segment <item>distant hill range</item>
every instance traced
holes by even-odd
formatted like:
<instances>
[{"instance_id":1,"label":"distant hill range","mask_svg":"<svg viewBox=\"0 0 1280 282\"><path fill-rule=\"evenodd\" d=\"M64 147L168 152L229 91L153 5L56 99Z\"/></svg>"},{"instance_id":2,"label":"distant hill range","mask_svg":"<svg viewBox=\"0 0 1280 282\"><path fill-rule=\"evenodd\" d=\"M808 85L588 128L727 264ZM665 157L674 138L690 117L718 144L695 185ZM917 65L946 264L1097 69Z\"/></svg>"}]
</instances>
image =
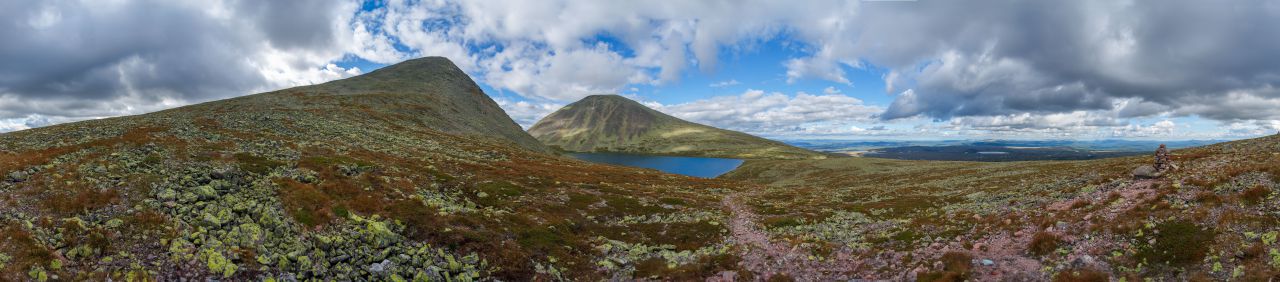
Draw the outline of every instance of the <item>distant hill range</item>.
<instances>
[{"instance_id":1,"label":"distant hill range","mask_svg":"<svg viewBox=\"0 0 1280 282\"><path fill-rule=\"evenodd\" d=\"M984 140L978 141L966 140L895 141L821 140L792 140L787 143L800 147L817 151L871 157L910 160L977 161L1021 161L1044 160L1083 160L1149 154L1160 144L1166 144L1172 149L1200 146L1222 142L1221 140L1190 140L1168 141L1133 140Z\"/></svg>"},{"instance_id":2,"label":"distant hill range","mask_svg":"<svg viewBox=\"0 0 1280 282\"><path fill-rule=\"evenodd\" d=\"M1150 154L1150 152L1126 151L1096 151L1080 149L1069 147L1021 147L970 145L955 145L953 146L912 146L875 149L863 154L863 156L870 157L910 160L978 161L1018 161L1041 160L1085 160Z\"/></svg>"},{"instance_id":3,"label":"distant hill range","mask_svg":"<svg viewBox=\"0 0 1280 282\"><path fill-rule=\"evenodd\" d=\"M580 152L609 152L756 159L800 159L825 158L825 154L796 147L780 142L754 136L744 133L716 128L683 120L649 108L635 101L616 95L593 95L566 106L537 122L527 131L544 144L567 151Z\"/></svg>"}]
</instances>

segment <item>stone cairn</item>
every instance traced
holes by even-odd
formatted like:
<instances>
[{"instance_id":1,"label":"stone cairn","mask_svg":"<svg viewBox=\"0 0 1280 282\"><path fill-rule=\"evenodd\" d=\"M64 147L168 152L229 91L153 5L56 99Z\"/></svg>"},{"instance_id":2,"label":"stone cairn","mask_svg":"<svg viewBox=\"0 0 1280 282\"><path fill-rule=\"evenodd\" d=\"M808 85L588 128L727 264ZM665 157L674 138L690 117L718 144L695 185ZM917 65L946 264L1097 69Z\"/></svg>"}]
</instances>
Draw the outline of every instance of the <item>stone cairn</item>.
<instances>
[{"instance_id":1,"label":"stone cairn","mask_svg":"<svg viewBox=\"0 0 1280 282\"><path fill-rule=\"evenodd\" d=\"M1161 177L1168 171L1176 168L1176 166L1171 163L1169 154L1166 145L1160 144L1155 153L1153 165L1143 165L1135 169L1132 174L1136 179L1152 179Z\"/></svg>"}]
</instances>

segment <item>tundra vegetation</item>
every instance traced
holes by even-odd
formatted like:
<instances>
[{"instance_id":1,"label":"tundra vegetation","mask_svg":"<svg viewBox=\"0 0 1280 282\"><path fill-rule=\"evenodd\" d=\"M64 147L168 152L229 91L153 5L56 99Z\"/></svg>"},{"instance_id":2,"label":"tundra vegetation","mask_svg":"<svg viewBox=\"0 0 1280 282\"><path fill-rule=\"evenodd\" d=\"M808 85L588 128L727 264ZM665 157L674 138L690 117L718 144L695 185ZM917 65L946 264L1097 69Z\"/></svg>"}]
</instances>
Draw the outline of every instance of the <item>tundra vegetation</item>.
<instances>
[{"instance_id":1,"label":"tundra vegetation","mask_svg":"<svg viewBox=\"0 0 1280 282\"><path fill-rule=\"evenodd\" d=\"M987 163L908 161L860 158L808 160L750 160L741 168L719 179L701 179L630 168L591 164L557 156L519 128L460 71L442 58L425 58L391 66L360 77L133 116L70 123L0 135L0 280L386 280L399 281L711 279L766 280L822 280L868 278L936 281L970 279L1011 280L1265 280L1280 273L1280 202L1275 192L1280 170L1280 138L1275 136L1172 151L1173 161L1181 168L1156 179L1134 180L1128 172L1150 158L1136 157L1086 161Z\"/></svg>"}]
</instances>

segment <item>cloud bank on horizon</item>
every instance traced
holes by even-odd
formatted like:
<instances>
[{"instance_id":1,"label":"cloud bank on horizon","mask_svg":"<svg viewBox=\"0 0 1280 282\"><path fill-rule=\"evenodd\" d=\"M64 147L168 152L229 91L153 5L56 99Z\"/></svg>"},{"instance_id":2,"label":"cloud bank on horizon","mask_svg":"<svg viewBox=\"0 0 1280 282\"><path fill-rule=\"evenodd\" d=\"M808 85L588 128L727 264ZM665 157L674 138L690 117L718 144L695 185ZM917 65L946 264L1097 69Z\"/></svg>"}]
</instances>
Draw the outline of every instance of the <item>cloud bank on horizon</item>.
<instances>
[{"instance_id":1,"label":"cloud bank on horizon","mask_svg":"<svg viewBox=\"0 0 1280 282\"><path fill-rule=\"evenodd\" d=\"M0 132L77 120L142 113L181 105L352 76L385 64L422 56L445 56L476 78L518 123L526 126L564 104L594 93L622 93L680 118L773 137L1092 138L1238 138L1274 133L1280 124L1280 30L1280 3L1273 1L850 1L507 1L168 1L150 0L62 1L8 1L0 5L0 35L7 39L0 52ZM744 77L706 77L742 60L767 61L756 71L779 81L771 84Z\"/></svg>"}]
</instances>

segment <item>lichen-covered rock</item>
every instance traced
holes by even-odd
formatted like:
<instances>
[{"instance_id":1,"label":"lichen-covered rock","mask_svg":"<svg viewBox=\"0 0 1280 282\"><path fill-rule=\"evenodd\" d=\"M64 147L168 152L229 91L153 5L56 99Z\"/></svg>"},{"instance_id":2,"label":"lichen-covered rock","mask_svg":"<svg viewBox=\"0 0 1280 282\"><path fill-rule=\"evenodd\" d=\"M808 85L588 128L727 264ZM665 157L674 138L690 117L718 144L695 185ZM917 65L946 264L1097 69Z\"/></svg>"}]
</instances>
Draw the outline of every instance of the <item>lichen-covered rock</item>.
<instances>
[{"instance_id":1,"label":"lichen-covered rock","mask_svg":"<svg viewBox=\"0 0 1280 282\"><path fill-rule=\"evenodd\" d=\"M107 227L112 228L118 228L124 224L124 221L120 219L116 218L114 219L108 220L106 223Z\"/></svg>"},{"instance_id":2,"label":"lichen-covered rock","mask_svg":"<svg viewBox=\"0 0 1280 282\"><path fill-rule=\"evenodd\" d=\"M195 192L199 199L200 200L209 200L213 199L218 195L216 190L212 187L207 185L203 185L195 188Z\"/></svg>"},{"instance_id":3,"label":"lichen-covered rock","mask_svg":"<svg viewBox=\"0 0 1280 282\"><path fill-rule=\"evenodd\" d=\"M1132 174L1135 178L1144 179L1151 179L1160 177L1163 174L1157 170L1154 166L1150 165L1142 165L1135 169Z\"/></svg>"},{"instance_id":4,"label":"lichen-covered rock","mask_svg":"<svg viewBox=\"0 0 1280 282\"><path fill-rule=\"evenodd\" d=\"M164 189L157 193L157 198L162 201L171 201L177 199L178 195L178 193L172 189Z\"/></svg>"},{"instance_id":5,"label":"lichen-covered rock","mask_svg":"<svg viewBox=\"0 0 1280 282\"><path fill-rule=\"evenodd\" d=\"M18 170L20 171L14 171L10 173L9 172L8 178L7 180L11 182L22 182L27 180L28 175L26 171Z\"/></svg>"}]
</instances>

